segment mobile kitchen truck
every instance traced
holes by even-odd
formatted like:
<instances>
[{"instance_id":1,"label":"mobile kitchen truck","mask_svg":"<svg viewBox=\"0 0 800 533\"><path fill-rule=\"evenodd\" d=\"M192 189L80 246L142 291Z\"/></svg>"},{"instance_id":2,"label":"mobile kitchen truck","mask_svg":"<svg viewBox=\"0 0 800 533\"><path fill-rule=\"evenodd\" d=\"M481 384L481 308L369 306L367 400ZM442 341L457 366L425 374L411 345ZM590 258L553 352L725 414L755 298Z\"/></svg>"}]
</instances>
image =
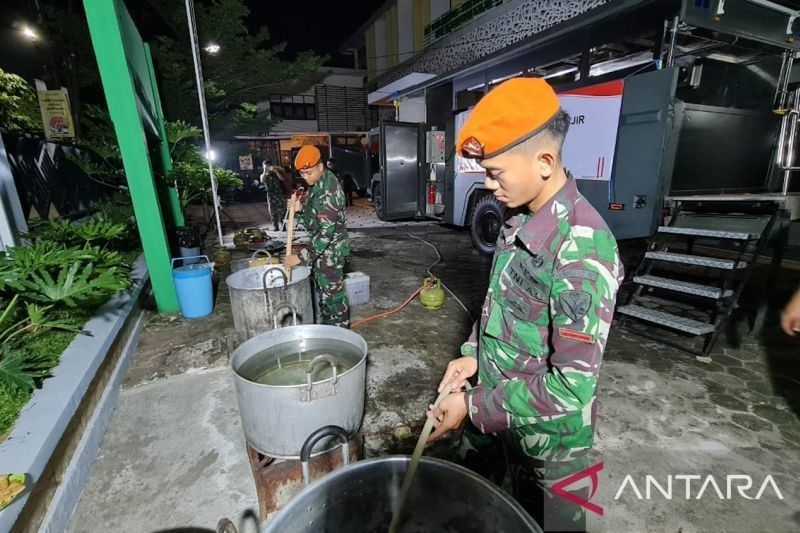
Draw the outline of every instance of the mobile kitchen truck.
<instances>
[{"instance_id":1,"label":"mobile kitchen truck","mask_svg":"<svg viewBox=\"0 0 800 533\"><path fill-rule=\"evenodd\" d=\"M788 234L789 221L800 217L800 178L794 178L800 96L793 65L800 46L799 11L767 0L699 0L669 1L640 0L608 3L484 57L456 71L433 77L392 95L400 117L405 105L424 108L424 119L417 122L382 122L380 129L380 172L373 177L371 188L379 217L385 220L431 216L448 224L470 227L473 243L483 253L492 253L502 223L509 214L484 187L484 175L479 166L454 154L454 140L472 105L493 86L515 76L538 76L549 80L573 121L564 146L564 163L578 181L578 188L603 216L617 239L651 238L648 250L633 275L636 289L618 314L705 339L702 351L707 353L722 323L733 310L753 264L769 243L774 243L773 264L777 270ZM690 296L709 304L706 319L693 319L640 306L639 298L654 293ZM669 271L673 266L698 271L688 278Z\"/></svg>"}]
</instances>

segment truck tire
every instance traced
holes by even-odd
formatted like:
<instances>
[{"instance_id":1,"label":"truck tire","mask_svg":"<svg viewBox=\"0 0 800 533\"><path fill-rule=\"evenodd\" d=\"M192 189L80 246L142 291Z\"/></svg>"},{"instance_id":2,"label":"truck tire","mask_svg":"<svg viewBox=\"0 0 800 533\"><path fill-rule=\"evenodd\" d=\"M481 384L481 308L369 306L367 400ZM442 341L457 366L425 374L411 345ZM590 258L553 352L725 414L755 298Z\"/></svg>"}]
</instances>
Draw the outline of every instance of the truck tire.
<instances>
[{"instance_id":1,"label":"truck tire","mask_svg":"<svg viewBox=\"0 0 800 533\"><path fill-rule=\"evenodd\" d=\"M470 219L470 230L472 241L474 245L480 254L489 256L493 255L498 237L504 223L506 212L505 206L493 196L489 194L484 196L477 201L473 207Z\"/></svg>"},{"instance_id":2,"label":"truck tire","mask_svg":"<svg viewBox=\"0 0 800 533\"><path fill-rule=\"evenodd\" d=\"M382 220L382 200L380 183L374 183L372 186L372 201L375 212L378 218Z\"/></svg>"}]
</instances>

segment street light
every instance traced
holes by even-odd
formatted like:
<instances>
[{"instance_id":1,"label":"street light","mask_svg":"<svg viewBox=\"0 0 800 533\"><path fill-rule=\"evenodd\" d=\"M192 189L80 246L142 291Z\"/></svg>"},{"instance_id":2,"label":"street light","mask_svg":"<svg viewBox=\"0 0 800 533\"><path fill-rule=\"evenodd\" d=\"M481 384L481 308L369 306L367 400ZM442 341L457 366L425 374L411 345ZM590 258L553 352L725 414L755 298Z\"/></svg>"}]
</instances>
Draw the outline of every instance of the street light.
<instances>
[{"instance_id":1,"label":"street light","mask_svg":"<svg viewBox=\"0 0 800 533\"><path fill-rule=\"evenodd\" d=\"M23 25L21 29L21 34L26 38L31 41L35 41L39 39L39 35L34 29L27 25Z\"/></svg>"},{"instance_id":2,"label":"street light","mask_svg":"<svg viewBox=\"0 0 800 533\"><path fill-rule=\"evenodd\" d=\"M214 155L211 147L211 143L204 90L204 84L200 59L200 49L197 32L193 0L185 0L188 26L193 59L200 111L200 116L202 125L206 156L212 193L213 203L218 236L220 246L224 246L223 237L219 212L219 199L217 189L217 181L214 172L212 158Z\"/></svg>"},{"instance_id":3,"label":"street light","mask_svg":"<svg viewBox=\"0 0 800 533\"><path fill-rule=\"evenodd\" d=\"M217 44L212 42L207 45L204 49L206 51L210 54L215 55L219 52L220 48L221 47Z\"/></svg>"},{"instance_id":4,"label":"street light","mask_svg":"<svg viewBox=\"0 0 800 533\"><path fill-rule=\"evenodd\" d=\"M210 150L205 153L205 155L206 159L210 161L215 161L216 159L216 154L214 150Z\"/></svg>"}]
</instances>

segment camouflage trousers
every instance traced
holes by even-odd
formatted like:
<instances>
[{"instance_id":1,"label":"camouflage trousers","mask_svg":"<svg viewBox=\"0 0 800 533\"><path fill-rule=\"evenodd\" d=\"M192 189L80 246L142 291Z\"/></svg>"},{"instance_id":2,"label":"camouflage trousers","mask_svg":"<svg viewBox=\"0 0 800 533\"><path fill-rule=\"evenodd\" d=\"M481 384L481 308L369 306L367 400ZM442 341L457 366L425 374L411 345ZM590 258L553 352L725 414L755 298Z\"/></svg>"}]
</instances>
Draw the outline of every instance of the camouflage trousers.
<instances>
[{"instance_id":1,"label":"camouflage trousers","mask_svg":"<svg viewBox=\"0 0 800 533\"><path fill-rule=\"evenodd\" d=\"M545 461L532 458L522 453L521 447L511 431L502 433L499 438L479 433L471 424L467 424L462 439L459 452L462 464L501 486L505 475L510 476L511 486L514 497L539 525L546 532L564 531L579 532L586 530L585 509L554 493L551 487L559 481L588 467L590 463L587 457L566 461ZM576 482L563 489L587 501L591 490L586 483Z\"/></svg>"},{"instance_id":2,"label":"camouflage trousers","mask_svg":"<svg viewBox=\"0 0 800 533\"><path fill-rule=\"evenodd\" d=\"M287 201L283 194L275 194L269 193L267 196L268 206L274 229L278 231L286 215L287 205Z\"/></svg>"},{"instance_id":3,"label":"camouflage trousers","mask_svg":"<svg viewBox=\"0 0 800 533\"><path fill-rule=\"evenodd\" d=\"M319 297L319 305L320 315L317 323L349 328L350 322L349 303L344 283L345 258L334 255L325 254L315 260L313 266L313 273L314 285Z\"/></svg>"}]
</instances>

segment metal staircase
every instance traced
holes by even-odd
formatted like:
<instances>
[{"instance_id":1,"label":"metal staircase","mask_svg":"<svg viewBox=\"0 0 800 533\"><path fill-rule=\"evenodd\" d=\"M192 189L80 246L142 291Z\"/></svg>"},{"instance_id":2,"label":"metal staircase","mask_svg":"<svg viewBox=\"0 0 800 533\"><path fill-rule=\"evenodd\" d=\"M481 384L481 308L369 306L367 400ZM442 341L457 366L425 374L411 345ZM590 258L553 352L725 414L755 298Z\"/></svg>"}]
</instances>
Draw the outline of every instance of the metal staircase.
<instances>
[{"instance_id":1,"label":"metal staircase","mask_svg":"<svg viewBox=\"0 0 800 533\"><path fill-rule=\"evenodd\" d=\"M708 355L723 327L730 317L751 274L754 263L763 252L780 209L774 202L687 200L674 201L668 225L659 227L632 278L634 287L623 305L617 308L619 325L636 333L699 355ZM671 340L672 335L664 335L663 329L676 333L681 342ZM632 322L638 323L639 327L630 327Z\"/></svg>"}]
</instances>

